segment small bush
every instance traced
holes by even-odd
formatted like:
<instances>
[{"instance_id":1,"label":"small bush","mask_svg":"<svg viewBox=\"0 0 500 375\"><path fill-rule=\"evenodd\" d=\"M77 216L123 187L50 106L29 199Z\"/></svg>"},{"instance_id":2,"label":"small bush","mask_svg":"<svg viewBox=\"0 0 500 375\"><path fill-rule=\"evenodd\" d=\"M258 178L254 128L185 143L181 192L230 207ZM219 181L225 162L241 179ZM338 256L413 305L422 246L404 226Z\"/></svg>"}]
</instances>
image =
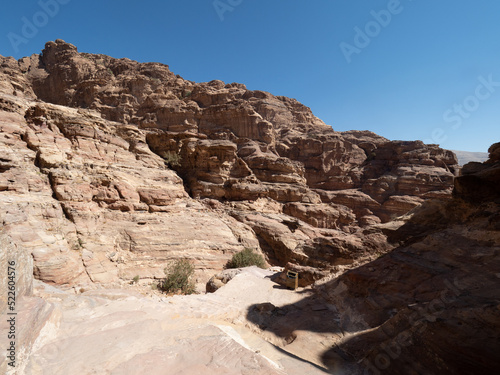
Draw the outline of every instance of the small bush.
<instances>
[{"instance_id":1,"label":"small bush","mask_svg":"<svg viewBox=\"0 0 500 375\"><path fill-rule=\"evenodd\" d=\"M261 268L265 268L266 264L264 258L260 254L253 252L253 250L249 248L245 248L244 250L233 255L232 259L226 264L226 268L239 268L243 267L256 266Z\"/></svg>"},{"instance_id":2,"label":"small bush","mask_svg":"<svg viewBox=\"0 0 500 375\"><path fill-rule=\"evenodd\" d=\"M166 164L170 167L173 167L180 166L181 156L176 153L172 151L167 151L169 152L164 152L160 153L160 156L164 159L165 163Z\"/></svg>"},{"instance_id":3,"label":"small bush","mask_svg":"<svg viewBox=\"0 0 500 375\"><path fill-rule=\"evenodd\" d=\"M138 283L140 279L139 275L136 275L132 280L133 283Z\"/></svg>"},{"instance_id":4,"label":"small bush","mask_svg":"<svg viewBox=\"0 0 500 375\"><path fill-rule=\"evenodd\" d=\"M195 292L195 284L189 280L194 273L194 267L192 263L185 259L179 259L172 263L166 268L164 270L166 277L159 282L158 289L164 292L171 293L191 294Z\"/></svg>"}]
</instances>

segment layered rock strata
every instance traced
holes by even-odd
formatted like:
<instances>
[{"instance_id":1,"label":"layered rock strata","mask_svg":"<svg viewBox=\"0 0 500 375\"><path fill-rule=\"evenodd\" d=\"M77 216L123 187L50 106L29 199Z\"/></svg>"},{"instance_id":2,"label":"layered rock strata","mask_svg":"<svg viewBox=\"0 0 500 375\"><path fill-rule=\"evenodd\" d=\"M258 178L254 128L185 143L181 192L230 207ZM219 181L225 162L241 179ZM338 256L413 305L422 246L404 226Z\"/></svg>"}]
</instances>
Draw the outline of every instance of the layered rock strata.
<instances>
[{"instance_id":1,"label":"layered rock strata","mask_svg":"<svg viewBox=\"0 0 500 375\"><path fill-rule=\"evenodd\" d=\"M490 147L490 159L484 163L471 163L465 166L460 176L455 180L454 199L448 202L436 201L426 202L398 225L385 226L390 238L403 244L381 258L352 270L318 288L328 302L335 305L339 313L340 326L347 334L330 353L325 352L324 359L334 353L354 363L363 363L363 368L358 373L381 373L385 371L395 374L422 373L471 374L494 373L500 364L497 353L500 349L500 312L498 303L500 299L499 278L500 258L500 143Z\"/></svg>"},{"instance_id":2,"label":"layered rock strata","mask_svg":"<svg viewBox=\"0 0 500 375\"><path fill-rule=\"evenodd\" d=\"M0 213L8 233L33 254L35 273L39 279L58 284L112 283L129 280L136 276L150 280L162 277L165 264L176 258L194 259L200 285L225 264L232 254L248 246L263 252L273 264L319 268L320 273L304 279L308 282L335 269L336 265L353 264L390 249L381 231L367 228L405 213L429 198L450 198L453 178L459 169L453 153L421 142L390 141L367 131L336 132L312 114L311 110L294 99L246 89L242 84L220 82L194 83L172 73L167 66L78 52L75 46L60 40L47 43L42 53L18 60L1 57L0 118L3 156L0 166L0 197L6 202Z\"/></svg>"}]
</instances>

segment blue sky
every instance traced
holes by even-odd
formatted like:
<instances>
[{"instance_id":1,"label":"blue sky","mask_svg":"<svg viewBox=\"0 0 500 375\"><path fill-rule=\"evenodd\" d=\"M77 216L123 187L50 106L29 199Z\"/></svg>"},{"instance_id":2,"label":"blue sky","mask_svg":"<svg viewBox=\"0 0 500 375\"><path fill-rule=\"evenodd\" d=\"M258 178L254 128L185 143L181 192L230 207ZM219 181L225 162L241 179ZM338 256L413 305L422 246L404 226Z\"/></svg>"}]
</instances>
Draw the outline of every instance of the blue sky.
<instances>
[{"instance_id":1,"label":"blue sky","mask_svg":"<svg viewBox=\"0 0 500 375\"><path fill-rule=\"evenodd\" d=\"M5 2L0 19L0 54L18 58L42 51L45 42L59 38L76 45L81 52L101 53L116 57L126 57L143 62L154 61L168 64L173 72L193 81L209 81L213 79L246 84L249 89L258 89L295 98L311 108L316 115L336 130L367 129L390 139L414 140L419 139L450 149L486 152L489 145L500 140L500 0L357 0L175 0L110 1L80 0L34 0L30 1ZM27 20L35 26L34 30L25 26Z\"/></svg>"}]
</instances>

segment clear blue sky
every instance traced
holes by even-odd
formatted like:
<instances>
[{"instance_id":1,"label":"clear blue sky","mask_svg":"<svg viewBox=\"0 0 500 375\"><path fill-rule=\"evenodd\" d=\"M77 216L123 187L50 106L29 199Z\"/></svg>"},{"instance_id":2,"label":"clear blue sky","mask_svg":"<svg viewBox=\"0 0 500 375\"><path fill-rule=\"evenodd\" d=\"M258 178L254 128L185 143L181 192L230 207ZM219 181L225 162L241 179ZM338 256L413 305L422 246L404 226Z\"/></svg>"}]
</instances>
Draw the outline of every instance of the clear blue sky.
<instances>
[{"instance_id":1,"label":"clear blue sky","mask_svg":"<svg viewBox=\"0 0 500 375\"><path fill-rule=\"evenodd\" d=\"M59 1L59 10L51 6L44 11L38 0L4 2L0 19L0 54L17 58L39 52L47 41L61 38L76 45L81 52L101 53L116 57L126 57L143 62L156 61L170 65L171 70L187 79L200 82L215 79L246 84L249 89L258 89L295 98L310 107L315 114L336 130L367 129L391 139L413 140L420 139L450 149L485 152L489 145L500 140L500 0L313 0L156 0L128 1L62 0L41 0L41 4ZM26 20L38 23L37 30L22 29ZM14 46L11 42L14 34L25 39Z\"/></svg>"}]
</instances>

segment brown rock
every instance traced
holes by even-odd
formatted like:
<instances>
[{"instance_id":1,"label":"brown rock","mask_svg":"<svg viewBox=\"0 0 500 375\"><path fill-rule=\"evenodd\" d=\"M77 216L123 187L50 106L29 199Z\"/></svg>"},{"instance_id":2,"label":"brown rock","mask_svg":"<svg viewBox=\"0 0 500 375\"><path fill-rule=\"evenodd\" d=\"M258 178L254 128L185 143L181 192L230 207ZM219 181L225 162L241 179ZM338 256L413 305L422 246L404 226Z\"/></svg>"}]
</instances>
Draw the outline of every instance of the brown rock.
<instances>
[{"instance_id":1,"label":"brown rock","mask_svg":"<svg viewBox=\"0 0 500 375\"><path fill-rule=\"evenodd\" d=\"M449 195L453 177L458 166L453 154L418 142L391 142L368 131L334 132L313 115L309 109L293 99L277 97L263 91L249 91L241 84L225 84L220 81L196 84L175 76L166 66L159 64L142 64L126 59L119 60L100 55L81 54L70 44L59 40L46 44L40 67L30 60L23 61L35 93L44 101L70 106L96 109L106 119L127 124L134 124L145 131L148 144L156 154L173 153L180 156L180 165L174 167L182 176L193 196L221 199L254 200L264 196L281 201L316 203L307 188L330 190L361 189L382 205L391 195L408 195L422 197ZM88 127L79 128L66 125L62 130L68 136L89 136L94 130ZM55 165L61 161L61 154L44 152L41 156L42 163ZM144 150L144 144L131 139L125 139L135 151ZM388 212L384 209L380 213L384 221L400 212ZM36 118L42 118L44 113L37 113ZM287 190L283 189L282 184L288 184ZM185 136L186 132L191 133L191 138ZM12 71L16 66L10 62Z\"/></svg>"},{"instance_id":2,"label":"brown rock","mask_svg":"<svg viewBox=\"0 0 500 375\"><path fill-rule=\"evenodd\" d=\"M134 61L78 52L76 47L61 40L46 44L42 54L19 60L1 57L0 124L1 128L0 195L18 199L0 210L9 226L21 217L16 212L24 211L30 228L41 223L41 240L55 236L56 240L39 248L27 246L34 257L37 277L56 283L115 282L124 281L139 275L143 278L162 278L165 265L173 259L187 257L196 259L196 276L200 285L221 268L233 253L249 245L265 251L269 259L282 266L291 261L296 265L331 270L330 261L353 265L359 257L372 256L373 251L358 252L358 247L344 244L364 244L366 235L360 229L403 214L429 197L449 196L456 163L452 153L417 142L391 142L368 131L335 132L296 100L217 81L194 83L177 76L165 65L154 63L141 64ZM313 262L310 246L319 246L326 258ZM221 205L205 206L188 197L188 193L194 198L216 199ZM377 240L371 249L385 250L386 245ZM26 227L19 226L8 231L25 233ZM50 220L46 211L43 207L51 207Z\"/></svg>"},{"instance_id":3,"label":"brown rock","mask_svg":"<svg viewBox=\"0 0 500 375\"><path fill-rule=\"evenodd\" d=\"M500 143L496 143L489 148L490 157L488 161L483 164L472 162L465 165L462 170L460 176L455 179L455 184L453 194L457 197L472 202L482 202L495 200L496 202L500 197L500 182L499 163Z\"/></svg>"},{"instance_id":4,"label":"brown rock","mask_svg":"<svg viewBox=\"0 0 500 375\"><path fill-rule=\"evenodd\" d=\"M489 333L498 331L494 277L498 238L498 145L491 146L488 164L466 166L454 184L454 199L449 201L458 167L454 153L420 142L391 141L367 131L336 132L313 115L310 109L293 99L218 81L196 84L173 74L166 65L81 53L71 44L58 40L47 43L43 53L19 60L0 57L0 217L3 226L0 241L7 250L2 263L14 256L25 276L19 279L18 294L30 295L31 276L70 288L87 284L126 285L137 275L143 284L164 277L163 269L174 259L192 259L196 268L195 281L200 288L225 265L234 253L248 246L263 251L270 263L300 272L302 286L315 283L326 299L308 298L295 306L281 307L283 300L271 303L251 288L254 307L245 305L248 320L256 324L255 330L269 330L269 340L316 363L335 364L352 361L349 368L359 369L359 360L376 361L381 345L390 344L397 333L410 333L421 346L410 344L393 363L396 372L407 373L407 361L416 355L423 368L455 374L483 355L476 365L483 374L495 369L496 338ZM104 306L97 332L88 321L88 312L69 300L71 314L62 317L43 304L33 303L33 309L50 328L63 318L60 340L75 340L63 348L65 358L79 358L82 345L96 349L82 362L73 362L63 371L82 372L80 366L103 365L102 347L93 346L109 323ZM437 319L429 318L430 330L417 333L408 318L432 305L450 275L463 281L463 291ZM148 354L132 352L127 364L166 363L173 372L183 369L184 357L179 363L165 360L171 354L153 349L165 336L163 326L147 320L148 331L162 334L149 338ZM54 337L43 336L51 329L29 323L35 333L24 341L27 348L41 335L32 358L22 360L29 372L59 368L57 361L49 362L43 350ZM248 365L238 365L243 357L260 371L280 373L265 360L231 341L232 371L248 371ZM211 337L207 356L191 368L219 371L211 355L226 338L211 326L203 328L201 336ZM191 305L195 319L220 314L221 300L241 289L226 286L212 296L215 301L207 311L201 303ZM170 344L178 351L178 338L183 342L182 353L203 352L205 345L184 331ZM134 341L144 322L138 319L139 330L118 330L127 343ZM229 276L216 274L209 283L210 291L220 286ZM165 318L161 308L145 303L153 319ZM284 292L263 282L262 277L251 280L272 293ZM168 313L168 321L189 311L183 306ZM124 371L127 367L107 363L106 371ZM227 307L222 316L242 319ZM102 305L98 300L83 299L80 303ZM473 336L487 348L483 354ZM329 282L345 269L355 269ZM303 306L314 319L304 319ZM79 327L77 331L64 331L67 326ZM274 322L277 316L286 316L286 321ZM126 322L125 314L113 323ZM400 215L400 222L387 222ZM400 247L377 260L395 246Z\"/></svg>"},{"instance_id":5,"label":"brown rock","mask_svg":"<svg viewBox=\"0 0 500 375\"><path fill-rule=\"evenodd\" d=\"M489 153L489 158L488 163L494 163L500 161L500 142L499 142L497 143L496 143L491 146L490 147L488 151Z\"/></svg>"},{"instance_id":6,"label":"brown rock","mask_svg":"<svg viewBox=\"0 0 500 375\"><path fill-rule=\"evenodd\" d=\"M323 204L286 203L283 208L283 212L288 215L302 220L315 227L322 228L337 229L341 227L351 225L355 220L355 216L350 209L345 206L330 204L331 205Z\"/></svg>"},{"instance_id":7,"label":"brown rock","mask_svg":"<svg viewBox=\"0 0 500 375\"><path fill-rule=\"evenodd\" d=\"M347 353L365 366L365 370L374 364L381 370L380 357L386 348L397 348L399 354L383 365L386 371L401 373L415 369L422 373L435 371L452 374L492 372L499 365L497 356L500 316L496 301L499 297L497 266L500 241L498 225L499 208L492 190L488 190L488 181L500 172L498 165L485 164L486 169L474 167L467 175L457 178L455 192L457 198L449 202L431 201L425 203L406 218L406 224L397 227L391 236L404 244L375 261L350 271L320 287L328 301L335 304L340 314L340 322L344 330L355 333L348 339L343 341L337 353ZM418 357L418 366L412 365ZM478 191L486 194L479 197ZM466 185L473 181L476 185Z\"/></svg>"},{"instance_id":8,"label":"brown rock","mask_svg":"<svg viewBox=\"0 0 500 375\"><path fill-rule=\"evenodd\" d=\"M213 276L209 280L206 285L206 293L213 293L222 287L226 284L237 275L241 273L243 269L227 269Z\"/></svg>"}]
</instances>

